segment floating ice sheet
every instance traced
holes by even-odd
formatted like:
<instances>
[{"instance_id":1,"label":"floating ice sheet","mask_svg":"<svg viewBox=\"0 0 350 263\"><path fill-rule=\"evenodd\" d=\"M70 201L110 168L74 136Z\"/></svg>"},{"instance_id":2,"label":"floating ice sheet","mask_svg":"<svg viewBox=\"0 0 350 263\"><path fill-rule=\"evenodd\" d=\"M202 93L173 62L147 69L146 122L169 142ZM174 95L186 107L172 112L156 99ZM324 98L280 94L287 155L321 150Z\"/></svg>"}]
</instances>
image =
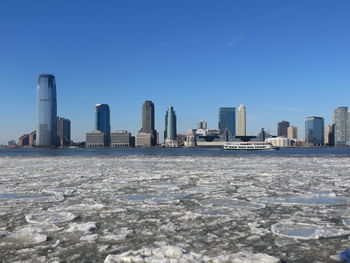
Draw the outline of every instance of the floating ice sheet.
<instances>
[{"instance_id":1,"label":"floating ice sheet","mask_svg":"<svg viewBox=\"0 0 350 263\"><path fill-rule=\"evenodd\" d=\"M308 240L314 239L335 237L339 236L350 235L350 231L334 228L309 224L289 222L283 223L278 223L271 226L271 229L274 234L286 237Z\"/></svg>"},{"instance_id":2,"label":"floating ice sheet","mask_svg":"<svg viewBox=\"0 0 350 263\"><path fill-rule=\"evenodd\" d=\"M309 205L337 205L350 204L350 199L345 197L336 196L322 195L317 196L307 195L286 195L282 196L274 196L263 198L260 200L272 203L290 204Z\"/></svg>"},{"instance_id":3,"label":"floating ice sheet","mask_svg":"<svg viewBox=\"0 0 350 263\"><path fill-rule=\"evenodd\" d=\"M63 195L51 193L43 192L41 193L0 193L0 202L26 202L30 203L35 202L50 202L61 201L64 199Z\"/></svg>"},{"instance_id":4,"label":"floating ice sheet","mask_svg":"<svg viewBox=\"0 0 350 263\"><path fill-rule=\"evenodd\" d=\"M265 205L257 203L244 201L245 200L227 199L210 199L201 201L202 206L203 205L207 205L217 207L222 207L234 209L241 209L254 210L261 209L265 207Z\"/></svg>"},{"instance_id":5,"label":"floating ice sheet","mask_svg":"<svg viewBox=\"0 0 350 263\"><path fill-rule=\"evenodd\" d=\"M73 214L69 212L44 212L40 213L34 214L29 214L25 217L27 222L29 223L38 224L56 224L70 221L74 220L78 218L78 215Z\"/></svg>"}]
</instances>

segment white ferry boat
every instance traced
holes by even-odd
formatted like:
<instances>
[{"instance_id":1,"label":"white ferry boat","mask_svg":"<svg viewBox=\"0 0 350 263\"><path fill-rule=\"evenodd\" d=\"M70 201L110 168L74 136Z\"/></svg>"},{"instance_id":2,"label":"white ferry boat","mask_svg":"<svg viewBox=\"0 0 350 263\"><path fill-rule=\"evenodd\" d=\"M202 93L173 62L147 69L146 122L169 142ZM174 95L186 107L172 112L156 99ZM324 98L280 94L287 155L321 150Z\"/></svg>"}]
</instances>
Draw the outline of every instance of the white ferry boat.
<instances>
[{"instance_id":1,"label":"white ferry boat","mask_svg":"<svg viewBox=\"0 0 350 263\"><path fill-rule=\"evenodd\" d=\"M224 144L223 149L226 150L279 150L279 147L273 146L272 144L264 142L228 142Z\"/></svg>"}]
</instances>

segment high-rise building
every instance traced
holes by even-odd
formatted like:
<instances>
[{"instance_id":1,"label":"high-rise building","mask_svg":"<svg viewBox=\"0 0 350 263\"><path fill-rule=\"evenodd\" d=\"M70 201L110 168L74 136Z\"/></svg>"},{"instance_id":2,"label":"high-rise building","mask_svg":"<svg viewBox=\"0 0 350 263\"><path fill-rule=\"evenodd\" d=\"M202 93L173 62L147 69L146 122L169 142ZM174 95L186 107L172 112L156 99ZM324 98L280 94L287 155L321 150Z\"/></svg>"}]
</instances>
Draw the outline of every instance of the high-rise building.
<instances>
[{"instance_id":1,"label":"high-rise building","mask_svg":"<svg viewBox=\"0 0 350 263\"><path fill-rule=\"evenodd\" d=\"M350 115L348 109L348 107L338 107L334 112L333 116L334 134L334 145L337 146L345 146L350 144L350 126L349 128L350 123L349 119Z\"/></svg>"},{"instance_id":2,"label":"high-rise building","mask_svg":"<svg viewBox=\"0 0 350 263\"><path fill-rule=\"evenodd\" d=\"M155 116L154 105L152 101L146 101L143 103L142 110L142 128L141 130L142 132L151 133L155 130Z\"/></svg>"},{"instance_id":3,"label":"high-rise building","mask_svg":"<svg viewBox=\"0 0 350 263\"><path fill-rule=\"evenodd\" d=\"M97 130L103 132L105 137L104 140L104 146L109 146L110 144L110 112L109 105L107 104L96 104L95 126L95 130Z\"/></svg>"},{"instance_id":4,"label":"high-rise building","mask_svg":"<svg viewBox=\"0 0 350 263\"><path fill-rule=\"evenodd\" d=\"M57 114L56 86L54 75L39 75L37 87L37 126L36 145L45 147L57 145L57 120L56 122Z\"/></svg>"},{"instance_id":5,"label":"high-rise building","mask_svg":"<svg viewBox=\"0 0 350 263\"><path fill-rule=\"evenodd\" d=\"M322 117L318 117L312 116L313 117L308 117L305 122L305 140L307 144L315 146L319 146L324 144L324 120Z\"/></svg>"},{"instance_id":6,"label":"high-rise building","mask_svg":"<svg viewBox=\"0 0 350 263\"><path fill-rule=\"evenodd\" d=\"M292 139L297 139L297 127L293 126L289 126L287 129L287 138Z\"/></svg>"},{"instance_id":7,"label":"high-rise building","mask_svg":"<svg viewBox=\"0 0 350 263\"><path fill-rule=\"evenodd\" d=\"M278 136L281 137L287 137L288 133L287 130L290 124L288 121L282 121L278 123Z\"/></svg>"},{"instance_id":8,"label":"high-rise building","mask_svg":"<svg viewBox=\"0 0 350 263\"><path fill-rule=\"evenodd\" d=\"M169 106L165 116L165 125L164 140L167 139L169 139L176 140L177 136L176 117L175 111L174 110L172 106Z\"/></svg>"},{"instance_id":9,"label":"high-rise building","mask_svg":"<svg viewBox=\"0 0 350 263\"><path fill-rule=\"evenodd\" d=\"M57 132L58 144L62 146L67 145L69 145L71 142L71 123L69 119L61 118L62 117L57 117Z\"/></svg>"},{"instance_id":10,"label":"high-rise building","mask_svg":"<svg viewBox=\"0 0 350 263\"><path fill-rule=\"evenodd\" d=\"M218 127L220 131L221 134L225 134L228 133L233 136L236 135L235 129L236 131L235 122L235 108L233 107L221 107L219 110L219 122Z\"/></svg>"},{"instance_id":11,"label":"high-rise building","mask_svg":"<svg viewBox=\"0 0 350 263\"><path fill-rule=\"evenodd\" d=\"M324 130L324 143L325 145L334 146L334 141L333 130L333 126L331 125L325 125Z\"/></svg>"},{"instance_id":12,"label":"high-rise building","mask_svg":"<svg viewBox=\"0 0 350 263\"><path fill-rule=\"evenodd\" d=\"M155 110L154 105L152 101L147 100L143 103L142 110L142 127L140 132L144 133L151 134L151 146L155 146L157 143L157 132L155 129Z\"/></svg>"},{"instance_id":13,"label":"high-rise building","mask_svg":"<svg viewBox=\"0 0 350 263\"><path fill-rule=\"evenodd\" d=\"M197 125L197 129L204 130L208 129L207 128L207 122L203 121L205 120L200 120Z\"/></svg>"},{"instance_id":14,"label":"high-rise building","mask_svg":"<svg viewBox=\"0 0 350 263\"><path fill-rule=\"evenodd\" d=\"M237 135L240 136L246 136L246 109L244 105L240 105L238 108L238 120Z\"/></svg>"}]
</instances>

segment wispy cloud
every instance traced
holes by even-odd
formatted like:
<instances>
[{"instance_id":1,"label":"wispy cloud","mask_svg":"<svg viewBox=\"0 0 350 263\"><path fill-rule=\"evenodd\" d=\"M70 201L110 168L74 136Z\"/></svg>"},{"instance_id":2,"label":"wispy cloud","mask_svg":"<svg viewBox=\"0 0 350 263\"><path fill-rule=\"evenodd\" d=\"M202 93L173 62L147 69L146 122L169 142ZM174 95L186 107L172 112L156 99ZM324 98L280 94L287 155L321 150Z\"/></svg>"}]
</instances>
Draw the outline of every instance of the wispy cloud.
<instances>
[{"instance_id":1,"label":"wispy cloud","mask_svg":"<svg viewBox=\"0 0 350 263\"><path fill-rule=\"evenodd\" d=\"M266 21L274 19L281 16L281 14L282 16L284 12L280 11L278 11L276 12L264 14L260 16L257 17L257 20L262 21Z\"/></svg>"},{"instance_id":2,"label":"wispy cloud","mask_svg":"<svg viewBox=\"0 0 350 263\"><path fill-rule=\"evenodd\" d=\"M233 36L227 44L227 46L232 47L234 47L237 42L243 41L247 38L244 36L234 36L234 38Z\"/></svg>"}]
</instances>

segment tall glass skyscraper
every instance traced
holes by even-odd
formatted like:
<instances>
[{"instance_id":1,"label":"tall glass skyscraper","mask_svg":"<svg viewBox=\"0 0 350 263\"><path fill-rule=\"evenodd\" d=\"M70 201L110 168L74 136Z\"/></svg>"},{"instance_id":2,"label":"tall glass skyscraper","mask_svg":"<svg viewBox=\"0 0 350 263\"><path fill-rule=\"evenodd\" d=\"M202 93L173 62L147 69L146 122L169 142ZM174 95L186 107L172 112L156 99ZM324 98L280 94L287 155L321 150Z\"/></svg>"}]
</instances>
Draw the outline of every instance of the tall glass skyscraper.
<instances>
[{"instance_id":1,"label":"tall glass skyscraper","mask_svg":"<svg viewBox=\"0 0 350 263\"><path fill-rule=\"evenodd\" d=\"M219 121L218 126L219 129L221 134L225 134L227 131L230 135L235 136L236 134L235 129L236 131L235 122L235 108L233 107L221 107L219 110Z\"/></svg>"},{"instance_id":2,"label":"tall glass skyscraper","mask_svg":"<svg viewBox=\"0 0 350 263\"><path fill-rule=\"evenodd\" d=\"M169 106L165 116L165 126L164 139L171 139L176 140L177 135L176 120L176 115L174 110L172 106Z\"/></svg>"},{"instance_id":3,"label":"tall glass skyscraper","mask_svg":"<svg viewBox=\"0 0 350 263\"><path fill-rule=\"evenodd\" d=\"M37 87L37 122L36 145L41 147L56 146L57 144L57 120L56 122L57 114L57 108L56 89L55 76L48 74L43 75L39 75Z\"/></svg>"},{"instance_id":4,"label":"tall glass skyscraper","mask_svg":"<svg viewBox=\"0 0 350 263\"><path fill-rule=\"evenodd\" d=\"M57 117L57 134L58 144L62 146L65 145L69 145L71 142L71 123L69 119L61 118L62 117Z\"/></svg>"},{"instance_id":5,"label":"tall glass skyscraper","mask_svg":"<svg viewBox=\"0 0 350 263\"><path fill-rule=\"evenodd\" d=\"M308 117L305 122L305 141L310 145L319 146L324 144L324 120L322 117L318 117L312 116L313 117Z\"/></svg>"},{"instance_id":6,"label":"tall glass skyscraper","mask_svg":"<svg viewBox=\"0 0 350 263\"><path fill-rule=\"evenodd\" d=\"M334 134L334 145L337 146L345 146L347 145L347 141L350 141L350 129L349 124L350 126L348 107L338 107L334 112L333 116Z\"/></svg>"},{"instance_id":7,"label":"tall glass skyscraper","mask_svg":"<svg viewBox=\"0 0 350 263\"><path fill-rule=\"evenodd\" d=\"M104 142L105 140L105 146L109 146L110 142L110 112L109 105L107 104L96 104L95 126L95 129L100 131L104 132L105 137Z\"/></svg>"}]
</instances>

